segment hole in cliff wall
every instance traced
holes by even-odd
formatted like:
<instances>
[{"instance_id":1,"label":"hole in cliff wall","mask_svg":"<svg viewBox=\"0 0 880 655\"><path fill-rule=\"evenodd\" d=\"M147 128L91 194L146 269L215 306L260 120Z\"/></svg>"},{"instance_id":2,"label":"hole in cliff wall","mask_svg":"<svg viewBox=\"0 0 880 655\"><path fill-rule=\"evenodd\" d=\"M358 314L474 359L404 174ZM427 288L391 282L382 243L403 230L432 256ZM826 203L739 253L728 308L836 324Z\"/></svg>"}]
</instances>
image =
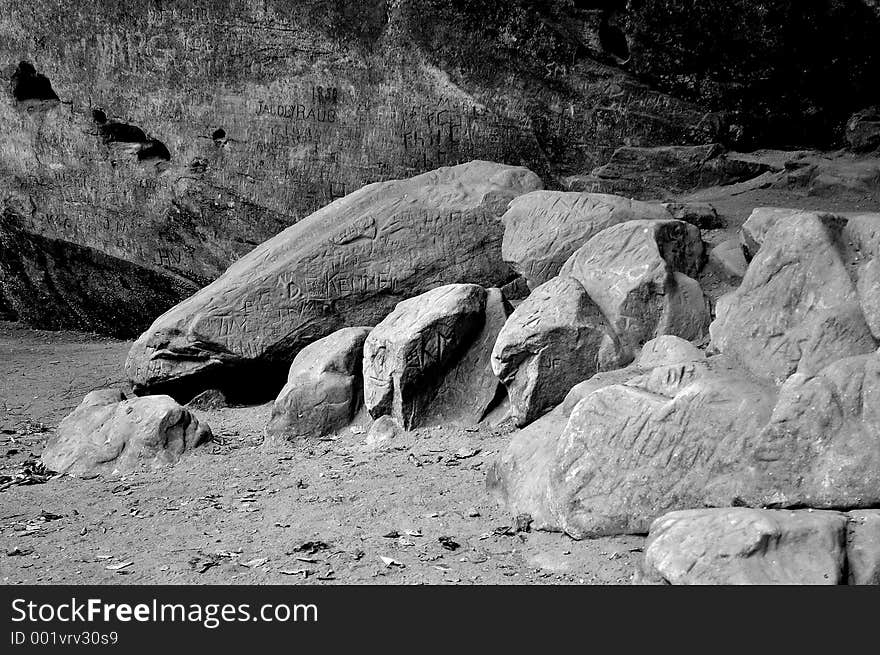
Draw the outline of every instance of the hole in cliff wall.
<instances>
[{"instance_id":1,"label":"hole in cliff wall","mask_svg":"<svg viewBox=\"0 0 880 655\"><path fill-rule=\"evenodd\" d=\"M222 142L226 137L226 133L223 128L219 128L214 130L211 137L215 142Z\"/></svg>"},{"instance_id":2,"label":"hole in cliff wall","mask_svg":"<svg viewBox=\"0 0 880 655\"><path fill-rule=\"evenodd\" d=\"M621 28L618 24L618 14L615 12L606 12L603 17L599 30L599 37L600 43L605 53L610 55L622 62L628 61L630 55L630 51L626 36Z\"/></svg>"},{"instance_id":3,"label":"hole in cliff wall","mask_svg":"<svg viewBox=\"0 0 880 655\"><path fill-rule=\"evenodd\" d=\"M166 162L171 160L170 152L165 144L157 139L151 138L139 127L119 121L108 119L105 111L96 107L92 112L92 118L98 126L99 133L105 145L118 144L131 147L126 149L136 155L139 162L150 163Z\"/></svg>"},{"instance_id":4,"label":"hole in cliff wall","mask_svg":"<svg viewBox=\"0 0 880 655\"><path fill-rule=\"evenodd\" d=\"M170 161L171 157L169 150L161 141L154 139L150 139L144 143L142 148L138 151L137 156L139 161L161 160Z\"/></svg>"},{"instance_id":5,"label":"hole in cliff wall","mask_svg":"<svg viewBox=\"0 0 880 655\"><path fill-rule=\"evenodd\" d=\"M52 103L58 102L59 98L53 89L47 76L37 73L33 64L22 60L12 74L10 79L13 96L17 102L30 104L51 102Z\"/></svg>"}]
</instances>

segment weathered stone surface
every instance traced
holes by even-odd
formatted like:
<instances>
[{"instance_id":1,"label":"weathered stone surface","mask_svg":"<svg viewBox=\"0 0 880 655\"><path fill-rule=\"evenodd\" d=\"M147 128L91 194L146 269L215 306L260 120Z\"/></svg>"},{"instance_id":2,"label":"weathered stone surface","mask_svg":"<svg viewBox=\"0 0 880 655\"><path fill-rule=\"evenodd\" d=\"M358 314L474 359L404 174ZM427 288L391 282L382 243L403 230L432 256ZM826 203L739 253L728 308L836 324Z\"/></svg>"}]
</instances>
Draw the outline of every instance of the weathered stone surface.
<instances>
[{"instance_id":1,"label":"weathered stone surface","mask_svg":"<svg viewBox=\"0 0 880 655\"><path fill-rule=\"evenodd\" d=\"M61 240L30 233L21 227L22 220L10 213L0 216L0 317L34 327L56 330L66 329L101 333L121 338L134 337L146 328L156 316L175 304L179 299L196 291L198 287L180 278L107 255L97 250Z\"/></svg>"},{"instance_id":2,"label":"weathered stone surface","mask_svg":"<svg viewBox=\"0 0 880 655\"><path fill-rule=\"evenodd\" d=\"M403 427L394 419L389 415L383 415L378 418L371 424L365 439L365 446L371 450L377 450L385 447L389 445L404 432Z\"/></svg>"},{"instance_id":3,"label":"weathered stone surface","mask_svg":"<svg viewBox=\"0 0 880 655\"><path fill-rule=\"evenodd\" d=\"M223 392L217 389L208 389L194 396L185 406L188 409L195 409L205 411L216 410L226 408L230 405Z\"/></svg>"},{"instance_id":4,"label":"weathered stone surface","mask_svg":"<svg viewBox=\"0 0 880 655\"><path fill-rule=\"evenodd\" d=\"M802 191L811 196L866 202L877 202L880 198L880 156L872 155L838 154L812 156L800 167L784 175L774 186L781 189Z\"/></svg>"},{"instance_id":5,"label":"weathered stone surface","mask_svg":"<svg viewBox=\"0 0 880 655\"><path fill-rule=\"evenodd\" d=\"M307 346L297 354L290 368L288 381L275 401L267 431L267 441L276 444L308 437L321 437L347 425L353 418L361 403L363 344L372 328L367 327L351 327L342 329Z\"/></svg>"},{"instance_id":6,"label":"weathered stone surface","mask_svg":"<svg viewBox=\"0 0 880 655\"><path fill-rule=\"evenodd\" d=\"M797 215L805 212L799 209L772 207L760 207L754 209L742 227L740 233L741 244L748 261L755 257L767 233L779 219Z\"/></svg>"},{"instance_id":7,"label":"weathered stone surface","mask_svg":"<svg viewBox=\"0 0 880 655\"><path fill-rule=\"evenodd\" d=\"M96 0L41 2L7 0L0 30L0 120L5 138L0 146L0 215L6 207L20 208L30 232L91 247L113 256L177 276L200 288L255 246L337 198L369 184L475 159L527 165L548 178L570 166L587 171L605 160L615 145L627 141L648 145L705 141L701 121L706 109L656 92L620 69L600 63L604 55L583 46L601 27L582 28L577 10L539 3L491 6L460 2L453 8L432 0L404 0L391 5L382 0L306 0L302 3L231 4L189 0L161 3L141 1L110 6ZM559 32L534 29L545 22L579 26ZM601 121L594 118L594 107L614 107ZM504 24L503 36L485 26Z\"/></svg>"},{"instance_id":8,"label":"weathered stone surface","mask_svg":"<svg viewBox=\"0 0 880 655\"><path fill-rule=\"evenodd\" d=\"M702 230L707 230L722 229L726 226L726 222L723 217L719 216L715 208L710 203L700 202L666 202L661 204L674 219L683 221L694 225Z\"/></svg>"},{"instance_id":9,"label":"weathered stone surface","mask_svg":"<svg viewBox=\"0 0 880 655\"><path fill-rule=\"evenodd\" d=\"M841 509L873 507L880 503L880 355L873 353L839 360L819 371L793 374L781 387L778 400L768 424L751 442L750 453L749 490L742 495L750 506L800 506Z\"/></svg>"},{"instance_id":10,"label":"weathered stone surface","mask_svg":"<svg viewBox=\"0 0 880 655\"><path fill-rule=\"evenodd\" d=\"M847 515L837 512L804 510L800 511L777 511L740 508L674 511L659 518L652 523L646 544L640 582L656 582L680 585L789 585L793 584L830 585L843 583L846 558L845 542L847 527Z\"/></svg>"},{"instance_id":11,"label":"weathered stone surface","mask_svg":"<svg viewBox=\"0 0 880 655\"><path fill-rule=\"evenodd\" d=\"M101 390L89 393L81 404L61 422L55 434L49 440L41 457L42 463L51 470L76 476L132 472L142 465L156 466L176 463L183 453L211 439L211 429L168 396L147 396L127 399L118 390Z\"/></svg>"},{"instance_id":12,"label":"weathered stone surface","mask_svg":"<svg viewBox=\"0 0 880 655\"><path fill-rule=\"evenodd\" d=\"M720 278L732 282L737 282L745 276L748 266L740 240L736 238L731 238L720 243L710 250L707 267Z\"/></svg>"},{"instance_id":13,"label":"weathered stone surface","mask_svg":"<svg viewBox=\"0 0 880 655\"><path fill-rule=\"evenodd\" d=\"M607 163L593 170L590 175L568 178L567 188L572 191L585 191L622 194L642 199L659 197L713 186L733 184L757 177L770 169L762 163L726 155L724 148L716 144L696 146L667 146L646 148L626 146L618 148Z\"/></svg>"},{"instance_id":14,"label":"weathered stone surface","mask_svg":"<svg viewBox=\"0 0 880 655\"><path fill-rule=\"evenodd\" d=\"M849 511L849 522L847 528L847 547L848 583L852 585L880 585L880 510Z\"/></svg>"},{"instance_id":15,"label":"weathered stone surface","mask_svg":"<svg viewBox=\"0 0 880 655\"><path fill-rule=\"evenodd\" d=\"M686 278L697 274L704 262L704 248L699 229L692 225L676 220L658 221L631 221L613 226L599 233L573 254L561 269L560 275L574 277L583 285L590 297L599 306L624 345L634 351L654 337L668 332L692 341L704 335L709 321L709 313L698 284Z\"/></svg>"},{"instance_id":16,"label":"weathered stone surface","mask_svg":"<svg viewBox=\"0 0 880 655\"><path fill-rule=\"evenodd\" d=\"M364 345L363 373L365 405L373 419L388 414L407 430L423 423L444 376L480 334L485 321L486 291L481 286L470 284L454 284L440 287L402 302L371 332Z\"/></svg>"},{"instance_id":17,"label":"weathered stone surface","mask_svg":"<svg viewBox=\"0 0 880 655\"><path fill-rule=\"evenodd\" d=\"M669 218L669 213L662 205L646 203L608 194L578 193L542 190L525 194L513 200L503 218L505 227L502 248L503 259L516 271L525 277L530 288L534 289L557 275L565 261L587 241L607 227L631 220L652 219L661 220Z\"/></svg>"},{"instance_id":18,"label":"weathered stone surface","mask_svg":"<svg viewBox=\"0 0 880 655\"><path fill-rule=\"evenodd\" d=\"M486 300L483 327L470 346L444 376L440 385L426 412L425 422L433 424L471 426L483 420L489 410L498 399L499 390L503 395L503 387L493 371L491 359L493 348L499 334L513 310L498 288L486 289Z\"/></svg>"},{"instance_id":19,"label":"weathered stone surface","mask_svg":"<svg viewBox=\"0 0 880 655\"><path fill-rule=\"evenodd\" d=\"M847 254L842 251L841 237L847 222L845 218L807 213L784 215L776 220L764 236L764 242L752 261L740 287L717 301L715 320L710 327L713 348L733 357L748 370L765 380L781 382L797 370L815 370L835 359L874 351L876 346L859 305L857 292L847 267Z\"/></svg>"},{"instance_id":20,"label":"weathered stone surface","mask_svg":"<svg viewBox=\"0 0 880 655\"><path fill-rule=\"evenodd\" d=\"M880 258L873 258L860 268L857 283L857 292L860 306L867 324L875 339L880 339Z\"/></svg>"},{"instance_id":21,"label":"weathered stone surface","mask_svg":"<svg viewBox=\"0 0 880 655\"><path fill-rule=\"evenodd\" d=\"M736 502L747 491L747 462L753 438L768 421L777 395L773 387L758 382L734 368L725 357L710 357L707 361L660 366L621 385L605 386L588 395L576 405L561 432L540 421L515 435L507 449L492 466L490 488L512 514L526 513L539 518L543 528L562 531L576 538L646 532L652 520L665 512L685 507L727 506ZM564 421L564 408L557 408L556 421Z\"/></svg>"},{"instance_id":22,"label":"weathered stone surface","mask_svg":"<svg viewBox=\"0 0 880 655\"><path fill-rule=\"evenodd\" d=\"M612 385L625 383L629 380L654 368L673 364L706 361L705 353L689 342L671 335L664 335L646 343L633 363L625 368L596 374L591 378L575 385L566 396L561 406L566 417L570 415L576 405L584 398L594 391Z\"/></svg>"},{"instance_id":23,"label":"weathered stone surface","mask_svg":"<svg viewBox=\"0 0 880 655\"><path fill-rule=\"evenodd\" d=\"M511 405L511 414L519 427L526 425L563 400L572 386L600 371L621 366L632 358L632 354L623 349L599 308L576 279L566 276L559 276L540 286L514 311L499 334L492 353L492 366L495 373L506 386Z\"/></svg>"},{"instance_id":24,"label":"weathered stone surface","mask_svg":"<svg viewBox=\"0 0 880 655\"><path fill-rule=\"evenodd\" d=\"M526 169L479 161L434 171L408 179L372 184L331 204L254 249L228 269L218 280L159 317L134 345L125 366L130 379L141 389L185 384L197 385L235 368L239 370L228 383L242 385L268 378L267 367L282 368L302 347L345 326L372 325L383 319L399 301L441 284L466 281L495 287L513 275L501 258L502 223L498 220L513 197L541 187L539 178ZM256 364L258 373L248 376L243 367Z\"/></svg>"},{"instance_id":25,"label":"weathered stone surface","mask_svg":"<svg viewBox=\"0 0 880 655\"><path fill-rule=\"evenodd\" d=\"M846 125L846 140L850 149L855 152L868 152L880 149L880 105L859 111L851 116Z\"/></svg>"}]
</instances>

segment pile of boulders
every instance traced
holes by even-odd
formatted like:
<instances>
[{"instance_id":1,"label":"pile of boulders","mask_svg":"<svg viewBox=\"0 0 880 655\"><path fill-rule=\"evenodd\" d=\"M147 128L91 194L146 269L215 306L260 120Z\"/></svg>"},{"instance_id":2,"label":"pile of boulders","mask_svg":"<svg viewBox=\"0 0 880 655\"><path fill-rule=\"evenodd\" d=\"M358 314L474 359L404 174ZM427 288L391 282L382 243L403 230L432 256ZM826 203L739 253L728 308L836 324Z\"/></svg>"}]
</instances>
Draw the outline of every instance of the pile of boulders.
<instances>
[{"instance_id":1,"label":"pile of boulders","mask_svg":"<svg viewBox=\"0 0 880 655\"><path fill-rule=\"evenodd\" d=\"M326 207L253 251L215 282L158 319L133 347L126 367L140 393L207 381L247 363L290 361L286 383L274 403L266 441L276 446L335 433L360 418L373 420L368 446L426 425L476 425L501 405L519 429L489 470L488 489L516 516L528 515L533 528L564 532L575 538L651 532L642 580L684 582L862 581L870 578L865 534L876 532L877 516L848 511L880 505L880 293L880 214L828 214L776 208L757 208L735 241L724 242L709 254L698 225L715 212L711 208L637 201L605 194L543 191L539 179L527 169L474 161L405 180L371 185ZM113 431L132 412L161 407L169 415L148 435L127 436L127 451L167 462L205 438L196 420L165 395L126 399L86 400L61 426L62 439L48 447L43 461L57 470L78 471L57 454L80 437L69 426L90 421ZM721 278L742 283L713 307L697 281L707 263ZM163 437L170 455L152 456ZM87 469L115 457L101 453ZM802 571L797 562L821 551Z\"/></svg>"}]
</instances>

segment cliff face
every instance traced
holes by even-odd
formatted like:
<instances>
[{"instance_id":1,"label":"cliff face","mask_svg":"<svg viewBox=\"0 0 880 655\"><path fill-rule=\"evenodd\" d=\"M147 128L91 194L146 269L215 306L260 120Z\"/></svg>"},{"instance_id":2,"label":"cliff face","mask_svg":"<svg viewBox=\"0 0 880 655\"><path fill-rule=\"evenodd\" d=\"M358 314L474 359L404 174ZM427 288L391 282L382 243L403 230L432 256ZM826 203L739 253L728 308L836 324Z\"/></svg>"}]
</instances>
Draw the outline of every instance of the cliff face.
<instances>
[{"instance_id":1,"label":"cliff face","mask_svg":"<svg viewBox=\"0 0 880 655\"><path fill-rule=\"evenodd\" d=\"M432 2L372 2L210 0L102 2L95 0L5 0L0 25L0 62L5 66L6 92L1 93L0 202L30 232L84 246L203 285L257 244L329 202L371 182L401 177L477 158L530 166L551 184L556 176L597 166L621 143L704 142L703 109L651 90L588 49L594 12L580 12L564 31L544 9L498 6L493 24L451 20L446 26L430 22L442 16ZM517 31L556 35L559 47L515 59ZM446 46L426 54L441 35ZM445 33L425 33L426 25Z\"/></svg>"},{"instance_id":2,"label":"cliff face","mask_svg":"<svg viewBox=\"0 0 880 655\"><path fill-rule=\"evenodd\" d=\"M477 158L530 167L552 188L557 179L604 164L616 147L704 143L737 137L743 111L726 112L739 83L737 50L724 41L712 46L719 11L730 27L736 14L725 3L588 1L388 0L130 0L121 4L95 0L3 0L0 15L0 64L6 88L0 91L0 208L30 233L91 248L199 286L216 278L229 264L261 242L333 200L371 182L407 176ZM762 60L754 45L766 32L742 33L759 19L777 19L773 13L747 20L731 38L749 51L747 62ZM685 78L673 72L705 60L707 68ZM694 11L705 31L692 35L686 21ZM725 87L724 70L735 78Z\"/></svg>"}]
</instances>

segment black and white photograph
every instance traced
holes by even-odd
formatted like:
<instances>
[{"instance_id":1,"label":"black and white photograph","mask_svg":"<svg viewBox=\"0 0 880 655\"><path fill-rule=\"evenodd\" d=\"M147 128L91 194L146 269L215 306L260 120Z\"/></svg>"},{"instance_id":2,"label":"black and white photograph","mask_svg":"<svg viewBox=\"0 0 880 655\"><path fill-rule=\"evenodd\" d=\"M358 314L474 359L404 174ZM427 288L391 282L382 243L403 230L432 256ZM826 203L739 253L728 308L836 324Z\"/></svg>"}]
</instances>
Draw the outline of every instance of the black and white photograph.
<instances>
[{"instance_id":1,"label":"black and white photograph","mask_svg":"<svg viewBox=\"0 0 880 655\"><path fill-rule=\"evenodd\" d=\"M65 620L57 607L29 605L26 596L57 587L223 589L307 595L314 588L459 586L580 587L691 585L880 585L880 0L0 0L0 584L14 601L5 646L66 644L26 621ZM97 602L67 609L86 620L126 621ZM122 647L94 622L83 643Z\"/></svg>"}]
</instances>

